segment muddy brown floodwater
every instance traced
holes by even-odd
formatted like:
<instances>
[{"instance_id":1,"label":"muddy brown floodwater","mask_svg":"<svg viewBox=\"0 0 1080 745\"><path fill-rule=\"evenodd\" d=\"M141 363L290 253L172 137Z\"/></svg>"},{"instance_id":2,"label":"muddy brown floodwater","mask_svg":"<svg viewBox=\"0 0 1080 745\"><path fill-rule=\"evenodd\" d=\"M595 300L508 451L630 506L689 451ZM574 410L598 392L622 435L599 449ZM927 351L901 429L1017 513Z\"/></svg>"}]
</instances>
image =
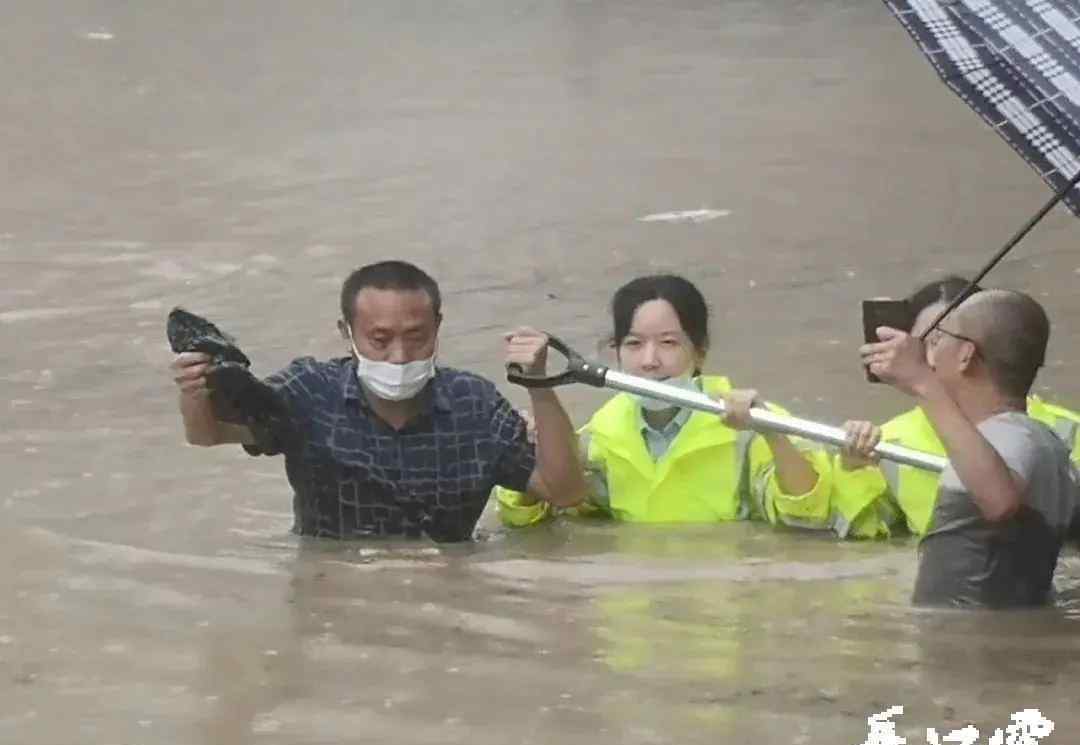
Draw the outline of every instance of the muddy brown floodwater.
<instances>
[{"instance_id":1,"label":"muddy brown floodwater","mask_svg":"<svg viewBox=\"0 0 1080 745\"><path fill-rule=\"evenodd\" d=\"M7 0L0 30L0 413L0 742L18 744L598 743L863 743L870 715L901 704L898 731L914 743L973 721L987 737L1020 709L1038 708L1059 727L1047 742L1071 742L1080 722L1080 560L1070 550L1058 572L1059 604L1043 611L978 614L915 611L907 604L916 562L912 543L849 544L746 524L685 528L566 522L509 534L487 515L476 544L326 543L291 537L291 496L280 461L183 445L164 334L166 312L181 303L235 334L261 374L300 356L343 353L334 329L337 286L351 267L379 258L409 258L435 274L446 293L442 360L500 379L499 331L523 322L550 330L591 353L607 330L606 302L620 282L655 269L682 271L699 283L715 309L710 367L803 415L838 423L851 416L885 419L909 404L894 392L865 384L856 358L862 297L903 293L945 271L972 272L1047 196L1045 185L942 84L880 2L565 1L120 3ZM1055 325L1041 394L1079 407L1076 221L1058 210L995 272L993 284L1029 290L1046 304ZM601 391L570 389L564 398L579 422L604 398ZM704 221L640 220L660 212L714 209Z\"/></svg>"}]
</instances>

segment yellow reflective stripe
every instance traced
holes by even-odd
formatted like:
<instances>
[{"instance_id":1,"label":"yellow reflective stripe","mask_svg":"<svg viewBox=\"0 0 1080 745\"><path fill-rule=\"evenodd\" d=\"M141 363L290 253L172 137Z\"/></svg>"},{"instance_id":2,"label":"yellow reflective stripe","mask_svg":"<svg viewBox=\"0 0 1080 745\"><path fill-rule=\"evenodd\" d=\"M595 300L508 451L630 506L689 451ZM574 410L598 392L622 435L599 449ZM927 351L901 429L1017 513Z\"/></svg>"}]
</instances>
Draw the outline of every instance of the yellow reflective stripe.
<instances>
[{"instance_id":1,"label":"yellow reflective stripe","mask_svg":"<svg viewBox=\"0 0 1080 745\"><path fill-rule=\"evenodd\" d=\"M739 503L735 519L742 520L749 519L751 511L750 500L750 477L749 448L756 433L749 430L742 430L737 433L736 440L736 464L739 469L740 477L738 492Z\"/></svg>"},{"instance_id":2,"label":"yellow reflective stripe","mask_svg":"<svg viewBox=\"0 0 1080 745\"><path fill-rule=\"evenodd\" d=\"M846 538L851 529L852 523L848 520L837 510L831 510L832 529L836 534L838 538L842 539Z\"/></svg>"},{"instance_id":3,"label":"yellow reflective stripe","mask_svg":"<svg viewBox=\"0 0 1080 745\"><path fill-rule=\"evenodd\" d=\"M879 520L887 526L891 526L900 520L902 513L900 509L891 502L879 499L875 502L874 506L877 512Z\"/></svg>"},{"instance_id":4,"label":"yellow reflective stripe","mask_svg":"<svg viewBox=\"0 0 1080 745\"><path fill-rule=\"evenodd\" d=\"M888 487L893 497L897 498L899 493L900 467L898 463L882 459L878 464L880 469L884 475Z\"/></svg>"},{"instance_id":5,"label":"yellow reflective stripe","mask_svg":"<svg viewBox=\"0 0 1080 745\"><path fill-rule=\"evenodd\" d=\"M780 522L787 526L810 530L832 531L835 528L830 524L811 521L804 521L800 519L792 517L778 511L777 516Z\"/></svg>"}]
</instances>

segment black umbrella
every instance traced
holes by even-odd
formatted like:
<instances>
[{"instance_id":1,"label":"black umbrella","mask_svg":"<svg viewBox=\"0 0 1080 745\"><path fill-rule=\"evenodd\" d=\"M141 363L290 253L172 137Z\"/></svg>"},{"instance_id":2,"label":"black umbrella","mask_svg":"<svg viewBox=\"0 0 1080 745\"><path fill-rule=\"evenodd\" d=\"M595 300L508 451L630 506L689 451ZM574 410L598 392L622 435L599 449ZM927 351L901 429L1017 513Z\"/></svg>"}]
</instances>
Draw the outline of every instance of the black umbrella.
<instances>
[{"instance_id":1,"label":"black umbrella","mask_svg":"<svg viewBox=\"0 0 1080 745\"><path fill-rule=\"evenodd\" d=\"M1080 0L884 0L887 7L904 26L947 85L981 116L1055 190L1055 196L1040 209L975 277L970 287L936 320L931 329L969 294L972 288L1061 200L1080 217L1080 84Z\"/></svg>"}]
</instances>

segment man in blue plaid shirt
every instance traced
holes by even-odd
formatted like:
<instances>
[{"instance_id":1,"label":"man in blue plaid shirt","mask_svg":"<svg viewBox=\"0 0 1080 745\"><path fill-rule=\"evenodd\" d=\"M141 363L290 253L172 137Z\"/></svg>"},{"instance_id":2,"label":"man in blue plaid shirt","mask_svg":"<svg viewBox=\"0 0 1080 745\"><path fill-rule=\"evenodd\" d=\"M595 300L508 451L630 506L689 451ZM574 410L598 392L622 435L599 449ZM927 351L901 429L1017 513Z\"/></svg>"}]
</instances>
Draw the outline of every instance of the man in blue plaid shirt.
<instances>
[{"instance_id":1,"label":"man in blue plaid shirt","mask_svg":"<svg viewBox=\"0 0 1080 745\"><path fill-rule=\"evenodd\" d=\"M290 408L289 424L273 428L225 423L215 417L207 386L208 355L190 352L178 355L171 368L180 390L180 407L188 443L205 446L239 442L250 455L284 454L287 477L294 491L295 531L303 535L343 538L386 536L429 537L441 541L468 540L495 484L527 493L561 507L578 503L586 490L581 467L573 448L529 444L524 421L491 382L473 374L435 365L442 300L435 280L413 264L387 260L358 269L347 278L342 289L340 331L352 348L352 356L322 361L301 357L265 381ZM552 390L531 392L533 410L555 410ZM542 359L527 372L542 374ZM563 424L569 433L573 425L562 413Z\"/></svg>"}]
</instances>

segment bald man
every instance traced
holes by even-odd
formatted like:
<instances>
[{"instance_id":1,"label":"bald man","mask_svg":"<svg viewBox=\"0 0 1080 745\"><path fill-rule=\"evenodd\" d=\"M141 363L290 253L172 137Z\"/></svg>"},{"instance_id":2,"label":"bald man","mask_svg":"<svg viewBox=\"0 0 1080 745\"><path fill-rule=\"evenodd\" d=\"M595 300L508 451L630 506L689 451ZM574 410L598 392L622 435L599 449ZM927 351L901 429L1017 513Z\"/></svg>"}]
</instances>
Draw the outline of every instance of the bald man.
<instances>
[{"instance_id":1,"label":"bald man","mask_svg":"<svg viewBox=\"0 0 1080 745\"><path fill-rule=\"evenodd\" d=\"M1026 398L1045 356L1050 324L1041 305L1024 293L989 289L969 298L928 336L926 345L902 331L885 327L878 329L879 342L862 346L863 361L883 380L917 399L946 448L950 464L943 473L929 529L920 546L920 559L913 600L916 604L1000 607L1039 605L1052 599L1052 577L1077 499L1077 484L1067 448L1048 427L1026 416Z\"/></svg>"}]
</instances>

